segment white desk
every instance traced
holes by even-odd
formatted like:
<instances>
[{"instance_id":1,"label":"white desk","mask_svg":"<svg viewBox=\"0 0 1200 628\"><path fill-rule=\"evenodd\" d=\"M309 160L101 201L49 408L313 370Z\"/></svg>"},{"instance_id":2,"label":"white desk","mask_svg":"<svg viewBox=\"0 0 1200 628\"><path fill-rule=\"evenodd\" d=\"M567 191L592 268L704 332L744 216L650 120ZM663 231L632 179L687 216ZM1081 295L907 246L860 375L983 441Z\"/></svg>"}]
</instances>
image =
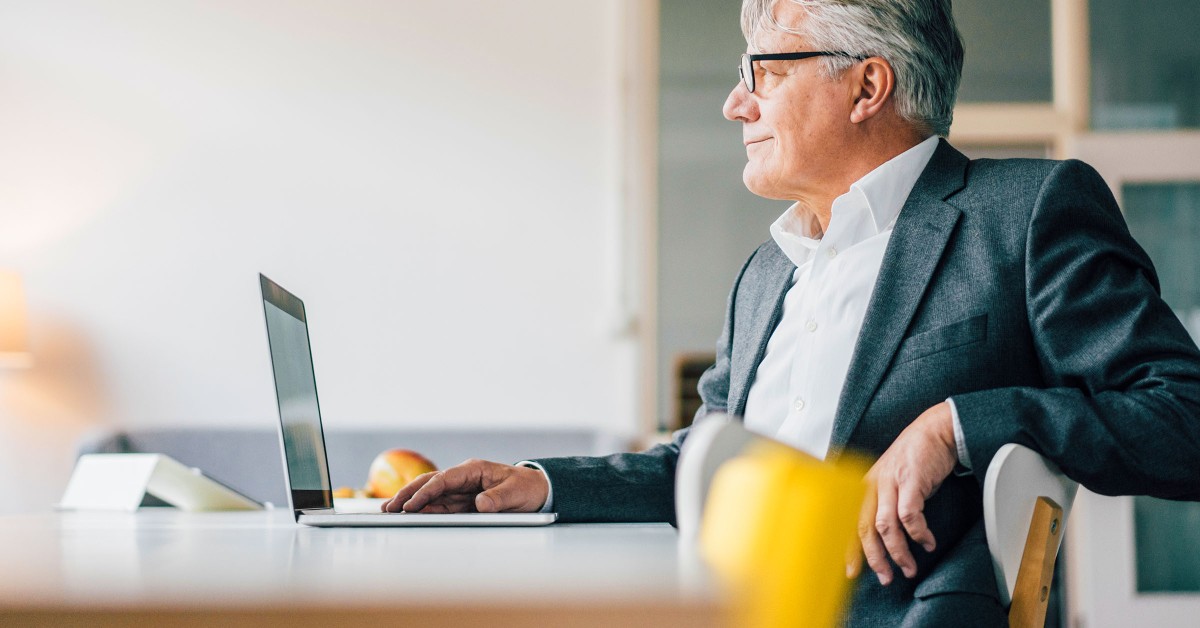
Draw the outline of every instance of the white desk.
<instances>
[{"instance_id":1,"label":"white desk","mask_svg":"<svg viewBox=\"0 0 1200 628\"><path fill-rule=\"evenodd\" d=\"M295 525L287 511L188 514L171 509L144 509L137 513L64 513L0 516L0 625L171 625L232 627L246 625L391 625L586 626L706 626L720 621L714 591L702 566L678 544L676 531L667 525L556 525L540 528L317 529Z\"/></svg>"}]
</instances>

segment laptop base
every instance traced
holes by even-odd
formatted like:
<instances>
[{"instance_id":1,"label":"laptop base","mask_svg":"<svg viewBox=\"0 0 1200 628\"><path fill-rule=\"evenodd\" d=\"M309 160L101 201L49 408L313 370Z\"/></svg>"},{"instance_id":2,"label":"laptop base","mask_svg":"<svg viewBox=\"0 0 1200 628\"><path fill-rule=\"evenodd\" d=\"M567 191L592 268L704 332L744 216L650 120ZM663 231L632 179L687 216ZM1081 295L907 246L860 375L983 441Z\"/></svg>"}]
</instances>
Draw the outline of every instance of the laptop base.
<instances>
[{"instance_id":1,"label":"laptop base","mask_svg":"<svg viewBox=\"0 0 1200 628\"><path fill-rule=\"evenodd\" d=\"M464 513L442 514L408 513L339 513L331 511L299 512L297 523L315 527L517 527L543 526L554 523L557 518L557 513Z\"/></svg>"}]
</instances>

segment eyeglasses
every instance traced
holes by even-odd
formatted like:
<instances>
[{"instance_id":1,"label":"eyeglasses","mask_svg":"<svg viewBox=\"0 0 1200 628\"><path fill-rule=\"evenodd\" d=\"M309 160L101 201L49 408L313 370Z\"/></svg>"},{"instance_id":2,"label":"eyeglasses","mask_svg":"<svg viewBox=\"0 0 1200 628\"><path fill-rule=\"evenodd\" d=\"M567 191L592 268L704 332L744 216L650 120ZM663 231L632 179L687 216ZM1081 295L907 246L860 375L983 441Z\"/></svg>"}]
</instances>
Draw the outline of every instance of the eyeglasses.
<instances>
[{"instance_id":1,"label":"eyeglasses","mask_svg":"<svg viewBox=\"0 0 1200 628\"><path fill-rule=\"evenodd\" d=\"M840 56L863 60L861 57L844 52L826 51L808 51L806 52L754 54L745 53L741 57L741 62L739 66L739 75L748 92L753 93L755 89L755 76L753 65L754 61L773 60L799 60L822 56Z\"/></svg>"}]
</instances>

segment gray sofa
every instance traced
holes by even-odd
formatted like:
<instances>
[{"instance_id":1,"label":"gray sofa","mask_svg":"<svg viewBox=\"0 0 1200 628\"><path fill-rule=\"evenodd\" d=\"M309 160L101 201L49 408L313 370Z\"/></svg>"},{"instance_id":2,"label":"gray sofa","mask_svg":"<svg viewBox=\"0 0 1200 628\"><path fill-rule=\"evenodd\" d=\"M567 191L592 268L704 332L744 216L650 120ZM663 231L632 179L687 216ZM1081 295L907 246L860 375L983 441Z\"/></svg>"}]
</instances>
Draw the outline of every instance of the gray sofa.
<instances>
[{"instance_id":1,"label":"gray sofa","mask_svg":"<svg viewBox=\"0 0 1200 628\"><path fill-rule=\"evenodd\" d=\"M366 483L368 466L378 453L391 448L411 449L428 457L441 469L473 457L505 462L515 462L527 458L576 455L603 455L628 447L621 439L589 430L524 430L370 430L326 431L325 438L333 486L360 488ZM279 440L276 431L191 428L169 428L103 432L89 436L79 447L79 453L162 453L192 467L256 500L282 506L287 504ZM156 504L152 497L144 505Z\"/></svg>"}]
</instances>

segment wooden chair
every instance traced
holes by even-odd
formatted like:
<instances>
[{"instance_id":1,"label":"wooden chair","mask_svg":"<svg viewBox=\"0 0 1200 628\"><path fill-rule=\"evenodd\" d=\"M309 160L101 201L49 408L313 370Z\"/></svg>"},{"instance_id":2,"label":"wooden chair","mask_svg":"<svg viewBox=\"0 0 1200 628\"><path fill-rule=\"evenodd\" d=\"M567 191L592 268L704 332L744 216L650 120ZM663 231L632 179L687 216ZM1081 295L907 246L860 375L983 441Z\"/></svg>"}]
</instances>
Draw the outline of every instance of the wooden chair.
<instances>
[{"instance_id":1,"label":"wooden chair","mask_svg":"<svg viewBox=\"0 0 1200 628\"><path fill-rule=\"evenodd\" d=\"M988 468L984 486L984 517L987 538L1002 604L1009 605L1009 623L1012 628L1043 627L1045 623L1049 595L1056 559L1078 484L1062 475L1054 465L1027 447L1010 443L1000 448Z\"/></svg>"},{"instance_id":2,"label":"wooden chair","mask_svg":"<svg viewBox=\"0 0 1200 628\"><path fill-rule=\"evenodd\" d=\"M716 361L715 352L709 352L686 352L675 355L672 361L672 397L671 412L667 425L667 429L674 430L690 426L695 415L703 403L698 391L699 378Z\"/></svg>"}]
</instances>

